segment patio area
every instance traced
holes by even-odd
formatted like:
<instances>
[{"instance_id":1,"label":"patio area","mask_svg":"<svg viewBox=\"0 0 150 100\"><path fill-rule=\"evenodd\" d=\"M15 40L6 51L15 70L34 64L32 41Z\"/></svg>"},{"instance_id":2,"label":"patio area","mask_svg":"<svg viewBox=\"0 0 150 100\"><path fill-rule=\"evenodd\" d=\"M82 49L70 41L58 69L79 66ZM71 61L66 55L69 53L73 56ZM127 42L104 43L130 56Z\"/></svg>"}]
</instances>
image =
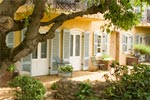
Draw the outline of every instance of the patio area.
<instances>
[{"instance_id":1,"label":"patio area","mask_svg":"<svg viewBox=\"0 0 150 100\"><path fill-rule=\"evenodd\" d=\"M105 71L99 70L94 72L86 71L77 71L73 72L71 79L70 77L69 79L77 81L82 81L87 80L94 81L98 80L99 81L105 81L105 80L103 76L105 74L109 74L109 76L111 72L112 74L113 69L110 71ZM46 76L42 76L34 77L37 79L41 81L47 89L48 91L50 88L51 84L57 81L62 78L61 76L53 75L44 75ZM13 93L12 91L13 89L9 87L0 87L0 100L12 100Z\"/></svg>"},{"instance_id":2,"label":"patio area","mask_svg":"<svg viewBox=\"0 0 150 100\"><path fill-rule=\"evenodd\" d=\"M113 69L109 70L111 71L105 71L99 70L94 72L86 71L77 71L73 72L72 77L71 77L67 79L78 81L86 81L84 80L97 81L95 80L100 81L105 81L104 77L102 76L105 74L109 74L110 75L113 71ZM45 75L47 76L42 76L34 77L39 80L47 87L49 87L49 85L61 79L63 77L56 75Z\"/></svg>"}]
</instances>

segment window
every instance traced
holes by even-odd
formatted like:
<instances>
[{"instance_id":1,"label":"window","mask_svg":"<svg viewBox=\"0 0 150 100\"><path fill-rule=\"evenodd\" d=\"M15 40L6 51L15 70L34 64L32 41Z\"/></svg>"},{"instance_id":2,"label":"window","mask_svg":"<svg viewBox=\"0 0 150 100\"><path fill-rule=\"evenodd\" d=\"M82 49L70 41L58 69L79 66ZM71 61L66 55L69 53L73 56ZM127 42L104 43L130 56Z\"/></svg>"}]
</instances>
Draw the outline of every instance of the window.
<instances>
[{"instance_id":1,"label":"window","mask_svg":"<svg viewBox=\"0 0 150 100\"><path fill-rule=\"evenodd\" d=\"M41 42L41 58L46 58L47 56L47 41L43 41L45 42Z\"/></svg>"},{"instance_id":2,"label":"window","mask_svg":"<svg viewBox=\"0 0 150 100\"><path fill-rule=\"evenodd\" d=\"M32 56L32 58L35 59L37 59L37 48L33 51Z\"/></svg>"},{"instance_id":3,"label":"window","mask_svg":"<svg viewBox=\"0 0 150 100\"><path fill-rule=\"evenodd\" d=\"M75 52L75 56L80 56L80 35L76 35L76 40L75 44L76 42Z\"/></svg>"},{"instance_id":4,"label":"window","mask_svg":"<svg viewBox=\"0 0 150 100\"><path fill-rule=\"evenodd\" d=\"M70 56L73 56L73 35L70 35Z\"/></svg>"},{"instance_id":5,"label":"window","mask_svg":"<svg viewBox=\"0 0 150 100\"><path fill-rule=\"evenodd\" d=\"M124 33L122 37L122 48L123 52L130 53L132 52L133 46L133 35L130 33Z\"/></svg>"},{"instance_id":6,"label":"window","mask_svg":"<svg viewBox=\"0 0 150 100\"><path fill-rule=\"evenodd\" d=\"M108 34L106 33L101 33L103 32L99 33L101 32L95 32L94 37L94 50L95 48L94 52L95 56L97 53L104 53L104 54L108 53L108 47L107 49L108 43Z\"/></svg>"},{"instance_id":7,"label":"window","mask_svg":"<svg viewBox=\"0 0 150 100\"><path fill-rule=\"evenodd\" d=\"M140 34L136 34L135 37L135 44L144 44L144 41L145 37L144 36Z\"/></svg>"}]
</instances>

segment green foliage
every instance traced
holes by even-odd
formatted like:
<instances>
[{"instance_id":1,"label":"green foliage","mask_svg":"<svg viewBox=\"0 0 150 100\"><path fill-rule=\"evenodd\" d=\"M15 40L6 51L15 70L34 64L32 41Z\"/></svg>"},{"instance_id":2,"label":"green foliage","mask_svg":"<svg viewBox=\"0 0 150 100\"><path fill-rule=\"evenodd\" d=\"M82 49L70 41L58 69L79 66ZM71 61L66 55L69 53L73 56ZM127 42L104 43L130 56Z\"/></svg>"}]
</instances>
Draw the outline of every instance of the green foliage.
<instances>
[{"instance_id":1,"label":"green foliage","mask_svg":"<svg viewBox=\"0 0 150 100\"><path fill-rule=\"evenodd\" d=\"M134 45L134 50L141 53L142 54L150 54L150 47L143 44L138 44Z\"/></svg>"},{"instance_id":2,"label":"green foliage","mask_svg":"<svg viewBox=\"0 0 150 100\"><path fill-rule=\"evenodd\" d=\"M112 0L112 2L109 6L109 12L106 12L104 15L104 16L106 20L110 20L110 25L113 26L115 25L117 28L120 28L126 30L132 29L131 28L135 25L139 23L140 16L141 18L140 14L136 14L133 12L133 8L131 2L128 1L130 0L120 0L120 4L119 2L118 4L116 0Z\"/></svg>"},{"instance_id":3,"label":"green foliage","mask_svg":"<svg viewBox=\"0 0 150 100\"><path fill-rule=\"evenodd\" d=\"M99 98L95 96L93 91L92 90L92 85L90 81L84 81L86 82L81 82L79 85L79 89L76 94L75 96L76 96L78 100L101 100Z\"/></svg>"},{"instance_id":4,"label":"green foliage","mask_svg":"<svg viewBox=\"0 0 150 100\"><path fill-rule=\"evenodd\" d=\"M57 86L56 82L55 82L51 84L51 89L53 90L57 90Z\"/></svg>"},{"instance_id":5,"label":"green foliage","mask_svg":"<svg viewBox=\"0 0 150 100\"><path fill-rule=\"evenodd\" d=\"M24 21L24 25L25 27L29 26L30 21L29 23L29 17L25 17Z\"/></svg>"},{"instance_id":6,"label":"green foliage","mask_svg":"<svg viewBox=\"0 0 150 100\"><path fill-rule=\"evenodd\" d=\"M72 72L73 70L73 69L72 65L68 64L67 64L63 66L59 66L58 71L61 72Z\"/></svg>"},{"instance_id":7,"label":"green foliage","mask_svg":"<svg viewBox=\"0 0 150 100\"><path fill-rule=\"evenodd\" d=\"M15 64L11 64L7 69L7 71L12 72L14 72L16 67Z\"/></svg>"},{"instance_id":8,"label":"green foliage","mask_svg":"<svg viewBox=\"0 0 150 100\"><path fill-rule=\"evenodd\" d=\"M104 60L112 60L112 57L108 54L103 54L101 58Z\"/></svg>"},{"instance_id":9,"label":"green foliage","mask_svg":"<svg viewBox=\"0 0 150 100\"><path fill-rule=\"evenodd\" d=\"M115 60L113 60L111 66L113 69L115 66L119 66L119 62Z\"/></svg>"},{"instance_id":10,"label":"green foliage","mask_svg":"<svg viewBox=\"0 0 150 100\"><path fill-rule=\"evenodd\" d=\"M42 100L44 95L46 91L42 83L35 79L29 76L18 76L14 78L9 84L9 85L13 87L17 87L17 89L15 93L17 100ZM19 90L18 88L19 86Z\"/></svg>"},{"instance_id":11,"label":"green foliage","mask_svg":"<svg viewBox=\"0 0 150 100\"><path fill-rule=\"evenodd\" d=\"M80 100L87 100L87 97L91 95L92 91L91 88L91 84L88 82L83 82L79 84L79 90L76 95L76 97Z\"/></svg>"},{"instance_id":12,"label":"green foliage","mask_svg":"<svg viewBox=\"0 0 150 100\"><path fill-rule=\"evenodd\" d=\"M106 93L106 94L108 98L106 99L113 100L150 100L150 66L146 65L138 64L140 65L134 65L132 69L131 67L130 70L127 66L123 66L119 65L115 66L115 71L114 76L116 80L109 80L112 85L112 86L107 88Z\"/></svg>"}]
</instances>

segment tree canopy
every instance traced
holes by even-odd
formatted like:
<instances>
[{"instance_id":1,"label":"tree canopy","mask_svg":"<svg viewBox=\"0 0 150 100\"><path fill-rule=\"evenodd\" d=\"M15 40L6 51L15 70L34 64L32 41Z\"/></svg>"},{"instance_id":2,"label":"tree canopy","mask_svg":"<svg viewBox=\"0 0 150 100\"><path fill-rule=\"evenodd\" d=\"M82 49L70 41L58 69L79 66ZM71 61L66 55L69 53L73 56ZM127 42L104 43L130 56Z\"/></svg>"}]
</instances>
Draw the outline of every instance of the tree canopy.
<instances>
[{"instance_id":1,"label":"tree canopy","mask_svg":"<svg viewBox=\"0 0 150 100\"><path fill-rule=\"evenodd\" d=\"M47 39L51 39L54 38L55 34L54 34L56 29L62 25L65 21L76 18L76 17L80 16L82 17L83 15L100 13L104 14L104 18L109 22L110 22L107 26L108 28L114 26L118 28L124 29L126 30L130 29L139 22L140 15L137 16L137 14L133 12L133 9L134 5L142 5L142 2L146 2L144 3L146 4L150 3L150 0L88 0L89 8L77 12L73 12L69 14L62 13L58 16L46 22L41 22L42 17L43 18L46 7L47 0L33 0L33 10L31 14L25 18L19 20L15 20L15 14L19 7L25 4L25 3L30 0L1 0L0 7L0 67L5 70L9 65L16 62L27 55L33 52L33 51L37 46L39 42L46 41ZM28 28L25 34L25 38L23 40L17 47L11 48L7 47L6 42L6 36L12 31L18 31L24 29L24 28ZM51 25L51 26L48 31L44 34L40 34L39 31L40 26L48 26L46 25ZM88 1L86 0L81 0L81 2L83 2Z\"/></svg>"}]
</instances>

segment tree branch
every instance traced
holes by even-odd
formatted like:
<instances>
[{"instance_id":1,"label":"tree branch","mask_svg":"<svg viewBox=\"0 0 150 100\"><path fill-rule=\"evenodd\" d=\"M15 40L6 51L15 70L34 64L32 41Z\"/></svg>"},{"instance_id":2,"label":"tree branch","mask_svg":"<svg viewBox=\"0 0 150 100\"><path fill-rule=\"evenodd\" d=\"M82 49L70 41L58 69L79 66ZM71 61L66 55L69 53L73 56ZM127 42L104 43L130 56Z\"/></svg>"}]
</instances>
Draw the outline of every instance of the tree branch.
<instances>
[{"instance_id":1,"label":"tree branch","mask_svg":"<svg viewBox=\"0 0 150 100\"><path fill-rule=\"evenodd\" d=\"M1 11L0 9L0 15L12 17L11 18L15 17L14 16L14 14L21 5L25 4L26 0L3 0L1 4L0 2L0 7Z\"/></svg>"},{"instance_id":2,"label":"tree branch","mask_svg":"<svg viewBox=\"0 0 150 100\"><path fill-rule=\"evenodd\" d=\"M18 31L23 29L24 27L25 29L24 21L22 20L18 21L14 21L14 23L13 28L9 31Z\"/></svg>"},{"instance_id":3,"label":"tree branch","mask_svg":"<svg viewBox=\"0 0 150 100\"><path fill-rule=\"evenodd\" d=\"M99 13L97 12L103 13L108 10L108 4L112 3L111 2L111 0L105 0L105 3L104 4L100 4L97 6L94 5L86 10L87 11L74 12L76 13L68 14L68 15L63 13L55 18L49 21L50 22L45 22L41 23L41 26L45 26L46 24L46 26L51 24L53 23L52 27L50 28L48 32L44 35L41 35L41 41L43 41L47 39L51 39L56 35L54 34L56 29L60 27L65 21L76 18L76 17L80 16L82 17L84 15L90 14L94 14Z\"/></svg>"},{"instance_id":4,"label":"tree branch","mask_svg":"<svg viewBox=\"0 0 150 100\"><path fill-rule=\"evenodd\" d=\"M20 43L20 45L13 49L12 52L11 57L12 57L14 62L20 59L20 58L25 56L33 51L37 46L39 42L39 34L40 20L43 18L45 5L46 0L34 0L35 5L34 10L31 16L31 22L27 28L27 31L26 31L24 40Z\"/></svg>"}]
</instances>

